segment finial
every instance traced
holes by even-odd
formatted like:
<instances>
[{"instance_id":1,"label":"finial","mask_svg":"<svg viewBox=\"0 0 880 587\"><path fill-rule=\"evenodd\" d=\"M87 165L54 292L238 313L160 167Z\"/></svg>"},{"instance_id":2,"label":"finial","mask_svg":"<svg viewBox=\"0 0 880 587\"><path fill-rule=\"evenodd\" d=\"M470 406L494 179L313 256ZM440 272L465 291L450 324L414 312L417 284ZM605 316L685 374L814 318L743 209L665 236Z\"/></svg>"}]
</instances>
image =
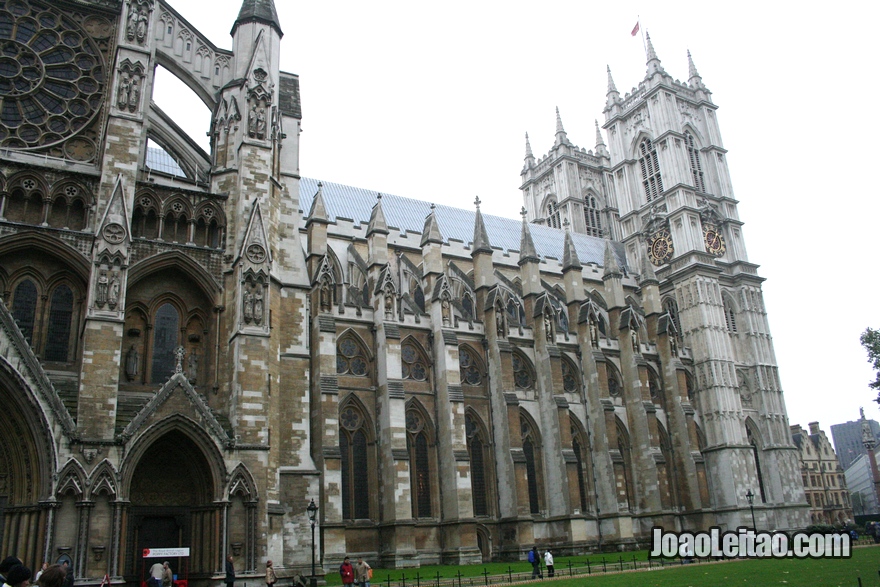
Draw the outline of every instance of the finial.
<instances>
[{"instance_id":1,"label":"finial","mask_svg":"<svg viewBox=\"0 0 880 587\"><path fill-rule=\"evenodd\" d=\"M569 233L571 224L567 217L563 221L562 226L563 224L563 228L567 233L568 231Z\"/></svg>"},{"instance_id":2,"label":"finial","mask_svg":"<svg viewBox=\"0 0 880 587\"><path fill-rule=\"evenodd\" d=\"M381 200L383 196L382 195L381 193L377 193L377 200Z\"/></svg>"},{"instance_id":3,"label":"finial","mask_svg":"<svg viewBox=\"0 0 880 587\"><path fill-rule=\"evenodd\" d=\"M525 207L523 206L521 209L520 214L522 217L524 222L525 222L527 214L527 211Z\"/></svg>"},{"instance_id":4,"label":"finial","mask_svg":"<svg viewBox=\"0 0 880 587\"><path fill-rule=\"evenodd\" d=\"M558 105L556 108L556 133L563 133L565 132L563 127L559 110Z\"/></svg>"},{"instance_id":5,"label":"finial","mask_svg":"<svg viewBox=\"0 0 880 587\"><path fill-rule=\"evenodd\" d=\"M608 84L607 94L613 93L617 93L618 91L616 88L611 72L609 65L606 65L607 70Z\"/></svg>"},{"instance_id":6,"label":"finial","mask_svg":"<svg viewBox=\"0 0 880 587\"><path fill-rule=\"evenodd\" d=\"M598 120L594 119L594 121L596 132L596 144L597 146L601 145L605 146L604 140L602 136L600 128L598 124Z\"/></svg>"},{"instance_id":7,"label":"finial","mask_svg":"<svg viewBox=\"0 0 880 587\"><path fill-rule=\"evenodd\" d=\"M653 59L658 59L649 34L646 30L647 55L649 61Z\"/></svg>"},{"instance_id":8,"label":"finial","mask_svg":"<svg viewBox=\"0 0 880 587\"><path fill-rule=\"evenodd\" d=\"M183 346L178 346L175 352L176 360L175 373L183 373L183 362L185 355L185 350Z\"/></svg>"},{"instance_id":9,"label":"finial","mask_svg":"<svg viewBox=\"0 0 880 587\"><path fill-rule=\"evenodd\" d=\"M477 209L479 210L481 202L481 201L478 195L477 197L476 195L474 203Z\"/></svg>"},{"instance_id":10,"label":"finial","mask_svg":"<svg viewBox=\"0 0 880 587\"><path fill-rule=\"evenodd\" d=\"M431 203L430 208L432 211L435 210L436 206L434 203Z\"/></svg>"},{"instance_id":11,"label":"finial","mask_svg":"<svg viewBox=\"0 0 880 587\"><path fill-rule=\"evenodd\" d=\"M529 138L527 131L525 134L526 146L526 159L533 158L533 154Z\"/></svg>"},{"instance_id":12,"label":"finial","mask_svg":"<svg viewBox=\"0 0 880 587\"><path fill-rule=\"evenodd\" d=\"M317 186L319 189L323 187L323 183L320 181L319 180Z\"/></svg>"}]
</instances>

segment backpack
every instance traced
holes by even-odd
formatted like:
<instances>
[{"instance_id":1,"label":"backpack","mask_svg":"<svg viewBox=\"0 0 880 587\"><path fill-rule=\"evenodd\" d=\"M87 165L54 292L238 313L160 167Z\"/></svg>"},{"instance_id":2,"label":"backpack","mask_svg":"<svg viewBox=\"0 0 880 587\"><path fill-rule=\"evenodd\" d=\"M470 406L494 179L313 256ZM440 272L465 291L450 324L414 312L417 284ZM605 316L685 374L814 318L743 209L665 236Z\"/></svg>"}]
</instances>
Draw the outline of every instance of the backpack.
<instances>
[{"instance_id":1,"label":"backpack","mask_svg":"<svg viewBox=\"0 0 880 587\"><path fill-rule=\"evenodd\" d=\"M530 550L528 554L528 562L533 564L536 562L535 559L535 552L534 550Z\"/></svg>"}]
</instances>

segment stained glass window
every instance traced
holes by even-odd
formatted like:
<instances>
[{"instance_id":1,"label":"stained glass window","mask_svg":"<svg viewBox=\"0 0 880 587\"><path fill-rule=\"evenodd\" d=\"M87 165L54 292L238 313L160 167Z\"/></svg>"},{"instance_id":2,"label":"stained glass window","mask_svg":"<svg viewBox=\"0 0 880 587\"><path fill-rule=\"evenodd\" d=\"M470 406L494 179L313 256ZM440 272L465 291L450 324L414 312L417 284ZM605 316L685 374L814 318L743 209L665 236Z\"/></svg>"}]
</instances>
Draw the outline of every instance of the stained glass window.
<instances>
[{"instance_id":1,"label":"stained glass window","mask_svg":"<svg viewBox=\"0 0 880 587\"><path fill-rule=\"evenodd\" d=\"M572 447L575 454L580 502L580 508L582 513L587 511L587 490L586 485L583 452L581 445L578 439L579 435L578 431L572 427Z\"/></svg>"},{"instance_id":2,"label":"stained glass window","mask_svg":"<svg viewBox=\"0 0 880 587\"><path fill-rule=\"evenodd\" d=\"M37 300L37 289L34 283L30 280L24 280L17 285L13 297L12 315L29 344L33 344L33 333Z\"/></svg>"},{"instance_id":3,"label":"stained glass window","mask_svg":"<svg viewBox=\"0 0 880 587\"><path fill-rule=\"evenodd\" d=\"M50 304L48 332L45 350L45 361L67 361L73 309L73 291L66 285L61 285L54 290Z\"/></svg>"},{"instance_id":4,"label":"stained glass window","mask_svg":"<svg viewBox=\"0 0 880 587\"><path fill-rule=\"evenodd\" d=\"M538 493L534 446L530 437L523 440L523 450L525 458L530 511L533 514L538 514L540 510L539 504Z\"/></svg>"},{"instance_id":5,"label":"stained glass window","mask_svg":"<svg viewBox=\"0 0 880 587\"><path fill-rule=\"evenodd\" d=\"M367 361L364 352L351 336L343 337L338 343L337 348L337 373L359 376L365 376L367 373Z\"/></svg>"},{"instance_id":6,"label":"stained glass window","mask_svg":"<svg viewBox=\"0 0 880 587\"><path fill-rule=\"evenodd\" d=\"M534 381L531 371L527 363L522 357L515 353L512 356L512 363L514 375L514 381L517 388L525 390L532 389Z\"/></svg>"},{"instance_id":7,"label":"stained glass window","mask_svg":"<svg viewBox=\"0 0 880 587\"><path fill-rule=\"evenodd\" d=\"M482 382L482 377L470 350L460 346L459 353L460 371L461 383L469 385L480 385Z\"/></svg>"},{"instance_id":8,"label":"stained glass window","mask_svg":"<svg viewBox=\"0 0 880 587\"><path fill-rule=\"evenodd\" d=\"M343 410L340 416L340 422L342 426L340 432L340 442L342 485L343 519L369 519L369 488L367 439L363 429L364 421L359 411L349 406Z\"/></svg>"},{"instance_id":9,"label":"stained glass window","mask_svg":"<svg viewBox=\"0 0 880 587\"><path fill-rule=\"evenodd\" d=\"M427 369L425 360L421 353L416 348L413 344L406 343L401 346L402 360L402 372L403 378L418 381L425 381L427 378Z\"/></svg>"},{"instance_id":10,"label":"stained glass window","mask_svg":"<svg viewBox=\"0 0 880 587\"><path fill-rule=\"evenodd\" d=\"M564 360L562 362L563 385L564 391L573 393L577 391L579 387L578 382L579 374L571 365L568 361Z\"/></svg>"},{"instance_id":11,"label":"stained glass window","mask_svg":"<svg viewBox=\"0 0 880 587\"><path fill-rule=\"evenodd\" d=\"M468 445L470 458L472 489L474 516L488 516L488 504L486 492L484 449L483 442L478 434L468 439Z\"/></svg>"},{"instance_id":12,"label":"stained glass window","mask_svg":"<svg viewBox=\"0 0 880 587\"><path fill-rule=\"evenodd\" d=\"M155 316L154 327L152 366L152 383L162 383L172 376L175 370L176 360L174 352L178 344L179 336L179 316L177 310L169 303L165 303L160 307Z\"/></svg>"}]
</instances>

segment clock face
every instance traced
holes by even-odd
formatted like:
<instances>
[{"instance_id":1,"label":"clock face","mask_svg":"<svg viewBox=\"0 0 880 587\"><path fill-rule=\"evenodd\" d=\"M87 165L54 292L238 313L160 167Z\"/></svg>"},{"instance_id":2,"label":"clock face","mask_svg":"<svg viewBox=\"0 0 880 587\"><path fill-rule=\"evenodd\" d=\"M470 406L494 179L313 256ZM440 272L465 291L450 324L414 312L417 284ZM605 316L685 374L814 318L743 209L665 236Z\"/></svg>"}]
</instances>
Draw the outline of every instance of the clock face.
<instances>
[{"instance_id":1,"label":"clock face","mask_svg":"<svg viewBox=\"0 0 880 587\"><path fill-rule=\"evenodd\" d=\"M662 229L652 235L649 240L648 247L648 251L651 262L655 265L661 265L668 262L672 258L674 251L673 243L669 229Z\"/></svg>"},{"instance_id":2,"label":"clock face","mask_svg":"<svg viewBox=\"0 0 880 587\"><path fill-rule=\"evenodd\" d=\"M717 257L720 257L724 255L726 251L726 245L722 234L719 228L710 224L704 224L704 239L707 252Z\"/></svg>"}]
</instances>

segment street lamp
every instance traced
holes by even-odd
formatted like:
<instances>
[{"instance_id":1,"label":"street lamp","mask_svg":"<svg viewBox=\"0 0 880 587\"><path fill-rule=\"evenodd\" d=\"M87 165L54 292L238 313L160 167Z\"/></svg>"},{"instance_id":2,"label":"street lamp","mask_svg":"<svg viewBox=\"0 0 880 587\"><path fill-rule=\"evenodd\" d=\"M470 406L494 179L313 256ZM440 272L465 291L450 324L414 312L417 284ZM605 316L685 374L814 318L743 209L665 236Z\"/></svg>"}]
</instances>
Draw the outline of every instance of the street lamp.
<instances>
[{"instance_id":1,"label":"street lamp","mask_svg":"<svg viewBox=\"0 0 880 587\"><path fill-rule=\"evenodd\" d=\"M315 524L316 526L318 508L313 499L312 498L307 508L307 512L311 527L311 551L312 557L311 572L310 587L317 587L317 578L315 572Z\"/></svg>"},{"instance_id":2,"label":"street lamp","mask_svg":"<svg viewBox=\"0 0 880 587\"><path fill-rule=\"evenodd\" d=\"M748 501L750 508L751 516L753 525L753 529L756 530L756 525L753 504L755 495L750 488L747 492L746 497Z\"/></svg>"}]
</instances>

